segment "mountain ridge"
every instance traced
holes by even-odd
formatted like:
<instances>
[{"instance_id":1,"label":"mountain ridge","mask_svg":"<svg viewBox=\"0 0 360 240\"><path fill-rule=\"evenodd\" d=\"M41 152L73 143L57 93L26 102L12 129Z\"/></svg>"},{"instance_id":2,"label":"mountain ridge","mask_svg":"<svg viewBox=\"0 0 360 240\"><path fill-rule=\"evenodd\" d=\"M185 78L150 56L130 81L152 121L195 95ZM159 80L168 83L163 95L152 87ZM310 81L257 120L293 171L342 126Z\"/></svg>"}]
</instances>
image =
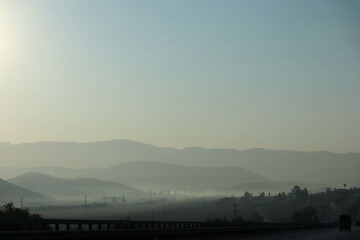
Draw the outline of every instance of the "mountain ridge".
<instances>
[{"instance_id":1,"label":"mountain ridge","mask_svg":"<svg viewBox=\"0 0 360 240\"><path fill-rule=\"evenodd\" d=\"M81 145L93 144L110 143L128 143L139 144L150 147L160 149L178 150L178 151L191 149L214 150L224 150L245 151L261 150L268 151L284 151L291 152L312 153L316 153L321 152L335 154L360 154L360 152L333 152L329 150L315 150L311 151L303 150L278 149L271 149L258 147L245 149L229 148L215 147L211 148L195 146L183 147L184 148L168 147L159 147L155 145L141 142L127 139L111 139L113 140L92 141L86 142L64 141L46 141L32 142L16 143L16 144L6 141L0 142L0 145L15 146L29 145L36 144L51 144L49 145L58 144Z\"/></svg>"},{"instance_id":2,"label":"mountain ridge","mask_svg":"<svg viewBox=\"0 0 360 240\"><path fill-rule=\"evenodd\" d=\"M56 166L68 168L99 168L110 167L121 163L143 161L154 162L173 163L182 165L208 167L239 167L253 171L267 179L277 181L295 181L324 182L334 185L343 183L356 184L360 181L357 171L360 167L360 153L334 153L326 151L308 152L285 150L250 149L246 150L226 149L209 149L198 147L191 147L182 149L168 148L161 148L148 144L123 139L119 140L91 142L85 143L59 142L28 143L17 145L10 145L6 144L0 145L0 156L8 166L23 167L25 162L28 166ZM7 174L0 171L0 177Z\"/></svg>"},{"instance_id":3,"label":"mountain ridge","mask_svg":"<svg viewBox=\"0 0 360 240\"><path fill-rule=\"evenodd\" d=\"M50 197L42 194L23 187L17 185L9 182L0 178L0 202L18 202L20 198L25 198L27 202L28 201L38 201L42 202L45 201L54 200Z\"/></svg>"},{"instance_id":4,"label":"mountain ridge","mask_svg":"<svg viewBox=\"0 0 360 240\"><path fill-rule=\"evenodd\" d=\"M65 180L72 180L88 178L94 178L106 181L121 183L136 187L141 186L144 190L155 189L166 189L164 188L199 190L210 190L221 189L239 182L258 181L267 181L263 177L249 170L238 167L229 168L215 167L193 167L170 163L150 162L132 162L124 163L105 168L71 169L60 169L52 168L50 172L48 168L31 169L37 172L37 182L33 184L40 187L42 183L51 184L54 179L45 180L41 177L48 175ZM20 177L16 177L8 180L11 182L26 187L32 187L25 184L31 184L30 180L19 182L13 180ZM32 173L26 173L19 176L22 178L29 178L33 180ZM41 190L42 187L32 190ZM29 169L24 169L24 171L29 171ZM48 191L47 195L51 195Z\"/></svg>"},{"instance_id":5,"label":"mountain ridge","mask_svg":"<svg viewBox=\"0 0 360 240\"><path fill-rule=\"evenodd\" d=\"M52 176L48 174L41 173L35 172L28 172L22 175L6 180L9 182L25 188L45 194L54 197L58 198L63 197L82 196L86 194L100 196L112 196L119 195L124 193L131 194L142 194L144 193L135 188L119 183L101 180L89 177L83 178L61 178Z\"/></svg>"}]
</instances>

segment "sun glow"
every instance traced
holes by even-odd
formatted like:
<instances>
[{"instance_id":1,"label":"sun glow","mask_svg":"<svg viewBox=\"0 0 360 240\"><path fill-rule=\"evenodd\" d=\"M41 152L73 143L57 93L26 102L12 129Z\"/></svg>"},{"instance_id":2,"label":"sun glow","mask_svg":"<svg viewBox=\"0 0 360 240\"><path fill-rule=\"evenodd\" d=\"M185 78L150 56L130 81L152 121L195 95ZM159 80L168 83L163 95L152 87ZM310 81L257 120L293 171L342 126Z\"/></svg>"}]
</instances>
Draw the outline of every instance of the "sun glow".
<instances>
[{"instance_id":1,"label":"sun glow","mask_svg":"<svg viewBox=\"0 0 360 240\"><path fill-rule=\"evenodd\" d=\"M0 59L3 60L10 57L12 46L11 42L9 38L6 30L2 23L0 26Z\"/></svg>"},{"instance_id":2,"label":"sun glow","mask_svg":"<svg viewBox=\"0 0 360 240\"><path fill-rule=\"evenodd\" d=\"M16 50L15 47L15 26L14 22L11 21L11 16L9 12L7 11L6 4L4 7L4 4L0 4L0 61L2 64L6 63L10 61L14 58Z\"/></svg>"}]
</instances>

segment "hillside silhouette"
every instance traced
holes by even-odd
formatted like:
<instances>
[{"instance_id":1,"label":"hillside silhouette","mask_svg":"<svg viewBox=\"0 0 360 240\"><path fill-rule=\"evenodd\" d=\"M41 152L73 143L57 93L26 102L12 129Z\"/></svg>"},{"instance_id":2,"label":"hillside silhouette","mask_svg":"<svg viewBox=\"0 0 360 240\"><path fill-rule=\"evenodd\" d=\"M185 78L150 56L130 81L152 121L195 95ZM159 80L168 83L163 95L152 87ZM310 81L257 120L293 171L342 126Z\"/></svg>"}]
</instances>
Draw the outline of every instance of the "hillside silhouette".
<instances>
[{"instance_id":1,"label":"hillside silhouette","mask_svg":"<svg viewBox=\"0 0 360 240\"><path fill-rule=\"evenodd\" d=\"M11 183L0 178L0 203L13 202L19 202L21 197L22 198L26 199L26 201L46 201L53 200L51 197L38 193L17 185Z\"/></svg>"},{"instance_id":2,"label":"hillside silhouette","mask_svg":"<svg viewBox=\"0 0 360 240\"><path fill-rule=\"evenodd\" d=\"M124 184L98 180L93 178L79 178L73 179L59 178L39 173L30 172L22 175L8 180L9 182L25 188L51 196L55 198L61 198L82 197L86 194L94 196L121 196L122 194L131 195L140 195L144 193L139 190Z\"/></svg>"},{"instance_id":3,"label":"hillside silhouette","mask_svg":"<svg viewBox=\"0 0 360 240\"><path fill-rule=\"evenodd\" d=\"M131 162L116 165L108 168L76 169L52 168L36 169L39 171L59 177L74 178L88 178L94 178L113 182L124 183L141 188L145 190L154 189L162 189L169 188L181 190L220 190L241 182L264 182L268 181L259 175L247 169L226 167L222 168L206 167L193 167L173 164L154 162ZM37 173L28 173L21 176L10 179L10 182L39 191L43 189L49 189L55 193L46 192L51 196L62 191L65 188L69 195L80 188L73 189L77 186L79 179L60 179ZM89 184L88 189L97 185L95 184Z\"/></svg>"},{"instance_id":4,"label":"hillside silhouette","mask_svg":"<svg viewBox=\"0 0 360 240\"><path fill-rule=\"evenodd\" d=\"M12 169L0 168L0 175L4 178L12 177L16 174L24 173L29 170L19 171L18 168L31 167L43 167L48 166L70 168L105 168L122 163L140 161L171 163L183 165L202 167L206 166L213 167L239 167L253 171L265 178L277 181L294 181L303 182L337 184L345 182L349 184L356 184L360 181L360 177L357 170L360 169L360 153L333 153L324 151L314 152L309 152L278 150L253 149L245 150L223 149L208 149L195 147L182 149L160 148L150 145L127 140L115 140L100 142L84 143L62 142L51 142L29 143L14 145L7 143L0 143L0 157L13 165L3 167L17 167ZM323 170L326 165L326 171Z\"/></svg>"}]
</instances>

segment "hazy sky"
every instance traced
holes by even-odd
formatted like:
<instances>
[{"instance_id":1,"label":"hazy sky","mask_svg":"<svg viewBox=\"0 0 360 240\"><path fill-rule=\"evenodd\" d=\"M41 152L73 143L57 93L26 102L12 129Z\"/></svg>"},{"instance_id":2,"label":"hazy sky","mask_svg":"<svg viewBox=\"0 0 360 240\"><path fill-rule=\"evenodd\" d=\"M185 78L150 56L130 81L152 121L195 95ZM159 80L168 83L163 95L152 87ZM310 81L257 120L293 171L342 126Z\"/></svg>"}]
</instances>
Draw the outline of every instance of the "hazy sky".
<instances>
[{"instance_id":1,"label":"hazy sky","mask_svg":"<svg viewBox=\"0 0 360 240\"><path fill-rule=\"evenodd\" d=\"M156 145L182 148L186 146L220 147L243 149L258 147L273 149L326 150L337 152L360 151L360 1L297 1L217 0L140 1L42 0L0 0L0 140L14 143L44 141L88 141L118 139L130 139Z\"/></svg>"}]
</instances>

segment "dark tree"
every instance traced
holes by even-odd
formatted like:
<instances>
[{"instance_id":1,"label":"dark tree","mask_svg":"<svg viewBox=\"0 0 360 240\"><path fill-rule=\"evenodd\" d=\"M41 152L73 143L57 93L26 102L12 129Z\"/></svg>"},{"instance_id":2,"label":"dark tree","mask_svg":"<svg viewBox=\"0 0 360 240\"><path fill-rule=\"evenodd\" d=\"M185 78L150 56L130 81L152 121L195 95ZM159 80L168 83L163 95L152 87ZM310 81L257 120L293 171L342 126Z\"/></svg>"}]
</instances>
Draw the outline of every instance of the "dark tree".
<instances>
[{"instance_id":1,"label":"dark tree","mask_svg":"<svg viewBox=\"0 0 360 240\"><path fill-rule=\"evenodd\" d=\"M292 196L294 200L301 201L307 201L309 198L309 194L307 189L306 188L302 189L298 186L296 184L291 191L290 195Z\"/></svg>"},{"instance_id":2,"label":"dark tree","mask_svg":"<svg viewBox=\"0 0 360 240\"><path fill-rule=\"evenodd\" d=\"M0 207L0 219L32 219L36 220L38 219L42 219L40 215L38 214L31 214L28 209L26 209L16 208L13 203L7 203ZM48 229L49 227L50 226L48 226L36 225L32 226L34 230L44 229ZM5 228L1 228L0 230L14 230L13 227L15 226L6 226ZM27 230L27 228L28 227L19 225L18 227L17 225L17 230Z\"/></svg>"}]
</instances>

